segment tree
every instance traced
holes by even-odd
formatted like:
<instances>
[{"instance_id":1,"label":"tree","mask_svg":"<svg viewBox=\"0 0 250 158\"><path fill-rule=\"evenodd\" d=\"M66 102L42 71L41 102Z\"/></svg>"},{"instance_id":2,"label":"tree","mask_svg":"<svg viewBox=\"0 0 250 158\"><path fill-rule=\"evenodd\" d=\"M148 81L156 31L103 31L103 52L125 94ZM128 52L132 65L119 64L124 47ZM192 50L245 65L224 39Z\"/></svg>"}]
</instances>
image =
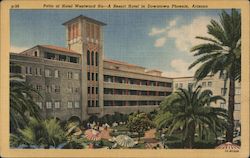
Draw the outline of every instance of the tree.
<instances>
[{"instance_id":1,"label":"tree","mask_svg":"<svg viewBox=\"0 0 250 158\"><path fill-rule=\"evenodd\" d=\"M65 132L63 130L60 126L58 121L55 119L45 120L41 122L34 118L30 118L30 120L27 126L23 129L18 129L18 132L14 135L13 133L12 135L12 139L10 140L14 141L16 137L17 138L20 139L19 142L20 143L28 145L29 147L34 146L37 148L41 147L48 148L52 147L56 148L57 147L62 143L66 142Z\"/></svg>"},{"instance_id":2,"label":"tree","mask_svg":"<svg viewBox=\"0 0 250 158\"><path fill-rule=\"evenodd\" d=\"M143 113L134 113L134 114L129 116L129 120L128 121L127 126L131 132L137 132L138 134L138 139L139 141L142 135L143 137L144 132L155 125L153 123L147 116L147 114Z\"/></svg>"},{"instance_id":3,"label":"tree","mask_svg":"<svg viewBox=\"0 0 250 158\"><path fill-rule=\"evenodd\" d=\"M15 132L18 128L22 128L29 123L29 116L31 116L39 120L41 119L41 118L38 105L34 102L33 97L34 94L40 96L39 92L32 87L32 86L25 82L23 80L22 76L18 75L13 75L15 76L11 76L10 81L10 118L11 132Z\"/></svg>"},{"instance_id":4,"label":"tree","mask_svg":"<svg viewBox=\"0 0 250 158\"><path fill-rule=\"evenodd\" d=\"M204 129L211 130L217 137L216 132L218 128L221 129L225 128L227 125L227 114L225 109L215 107L211 107L210 104L219 100L225 100L220 96L213 96L212 90L207 90L201 91L201 86L199 86L193 90L193 86L191 86L187 89L183 89L181 88L167 97L160 105L159 113L154 120L158 128L167 128L167 134L170 135L177 131L182 131L182 138L185 148L193 148L194 142L194 138L196 130L202 129L202 127L207 127Z\"/></svg>"},{"instance_id":5,"label":"tree","mask_svg":"<svg viewBox=\"0 0 250 158\"><path fill-rule=\"evenodd\" d=\"M234 98L235 94L235 83L238 79L239 83L241 79L241 14L237 10L233 9L229 15L226 11L222 11L220 18L220 23L212 19L210 23L207 27L208 33L211 37L201 37L199 36L195 38L206 41L208 43L201 44L196 46L191 49L191 52L195 52L194 56L198 56L199 58L189 66L189 70L198 64L202 64L196 71L194 76L197 80L201 80L210 74L219 74L224 76L225 81L229 80L229 101L228 108L229 124L227 128L227 141L232 142L233 138L234 124L234 115L233 117L235 100Z\"/></svg>"}]
</instances>

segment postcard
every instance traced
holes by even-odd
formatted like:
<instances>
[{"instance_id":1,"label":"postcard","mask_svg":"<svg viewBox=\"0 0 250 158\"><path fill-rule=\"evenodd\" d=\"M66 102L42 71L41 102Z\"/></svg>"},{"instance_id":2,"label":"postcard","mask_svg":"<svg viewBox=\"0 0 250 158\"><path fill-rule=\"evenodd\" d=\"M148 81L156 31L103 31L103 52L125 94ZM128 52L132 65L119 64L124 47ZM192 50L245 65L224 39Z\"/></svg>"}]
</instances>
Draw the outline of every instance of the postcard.
<instances>
[{"instance_id":1,"label":"postcard","mask_svg":"<svg viewBox=\"0 0 250 158\"><path fill-rule=\"evenodd\" d=\"M249 1L243 1L130 1L93 1L89 0L75 1L64 0L60 1L31 1L27 0L13 1L1 1L1 115L1 147L0 153L2 157L243 157L249 157Z\"/></svg>"}]
</instances>

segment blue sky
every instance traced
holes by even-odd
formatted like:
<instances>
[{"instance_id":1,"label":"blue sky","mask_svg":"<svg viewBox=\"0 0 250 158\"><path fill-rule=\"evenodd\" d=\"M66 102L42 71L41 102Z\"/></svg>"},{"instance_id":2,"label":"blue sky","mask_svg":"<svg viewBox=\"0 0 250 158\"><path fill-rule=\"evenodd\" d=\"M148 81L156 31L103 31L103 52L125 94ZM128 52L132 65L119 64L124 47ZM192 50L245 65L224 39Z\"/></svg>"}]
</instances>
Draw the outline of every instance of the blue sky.
<instances>
[{"instance_id":1,"label":"blue sky","mask_svg":"<svg viewBox=\"0 0 250 158\"><path fill-rule=\"evenodd\" d=\"M207 36L206 27L211 19L218 19L218 16L221 10L11 10L11 52L18 52L36 45L41 44L55 45L65 47L65 29L62 23L81 14L98 20L108 24L104 28L104 48L105 58L114 59L123 61L153 69L157 69L163 71L166 76L188 76L193 74L194 70L190 71L186 70L188 66L194 59L189 51L191 47L203 41L195 40L196 35Z\"/></svg>"}]
</instances>

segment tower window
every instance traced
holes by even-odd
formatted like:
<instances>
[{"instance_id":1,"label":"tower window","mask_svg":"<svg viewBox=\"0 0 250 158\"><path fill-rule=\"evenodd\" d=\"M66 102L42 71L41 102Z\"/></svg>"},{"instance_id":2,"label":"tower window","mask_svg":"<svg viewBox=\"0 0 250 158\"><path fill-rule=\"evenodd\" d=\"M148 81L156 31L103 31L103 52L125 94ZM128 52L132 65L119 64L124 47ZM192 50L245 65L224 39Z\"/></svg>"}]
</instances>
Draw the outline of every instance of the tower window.
<instances>
[{"instance_id":1,"label":"tower window","mask_svg":"<svg viewBox=\"0 0 250 158\"><path fill-rule=\"evenodd\" d=\"M90 79L90 72L88 72L88 77L87 75L89 81Z\"/></svg>"},{"instance_id":2,"label":"tower window","mask_svg":"<svg viewBox=\"0 0 250 158\"><path fill-rule=\"evenodd\" d=\"M96 61L96 66L100 65L99 64L98 56L98 52L96 52L96 57L95 55Z\"/></svg>"},{"instance_id":3,"label":"tower window","mask_svg":"<svg viewBox=\"0 0 250 158\"><path fill-rule=\"evenodd\" d=\"M91 57L91 65L94 65L94 52L92 50Z\"/></svg>"},{"instance_id":4,"label":"tower window","mask_svg":"<svg viewBox=\"0 0 250 158\"><path fill-rule=\"evenodd\" d=\"M96 81L98 81L98 73L96 73Z\"/></svg>"},{"instance_id":5,"label":"tower window","mask_svg":"<svg viewBox=\"0 0 250 158\"><path fill-rule=\"evenodd\" d=\"M87 54L87 65L90 65L90 51L88 49Z\"/></svg>"}]
</instances>

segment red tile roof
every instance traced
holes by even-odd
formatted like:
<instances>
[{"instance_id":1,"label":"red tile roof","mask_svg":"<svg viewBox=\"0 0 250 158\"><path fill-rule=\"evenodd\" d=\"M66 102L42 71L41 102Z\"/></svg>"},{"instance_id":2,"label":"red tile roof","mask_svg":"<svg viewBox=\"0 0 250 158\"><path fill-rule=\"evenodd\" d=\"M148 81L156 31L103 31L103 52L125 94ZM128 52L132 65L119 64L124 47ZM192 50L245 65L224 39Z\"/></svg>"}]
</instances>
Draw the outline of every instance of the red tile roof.
<instances>
[{"instance_id":1,"label":"red tile roof","mask_svg":"<svg viewBox=\"0 0 250 158\"><path fill-rule=\"evenodd\" d=\"M104 59L105 62L107 62L115 64L124 65L132 67L137 67L145 69L145 67L140 66L132 64L130 64L126 62L115 60L108 59Z\"/></svg>"},{"instance_id":2,"label":"red tile roof","mask_svg":"<svg viewBox=\"0 0 250 158\"><path fill-rule=\"evenodd\" d=\"M80 54L80 53L74 51L64 47L62 47L51 45L37 45L44 48L52 49L55 50L69 53Z\"/></svg>"}]
</instances>

